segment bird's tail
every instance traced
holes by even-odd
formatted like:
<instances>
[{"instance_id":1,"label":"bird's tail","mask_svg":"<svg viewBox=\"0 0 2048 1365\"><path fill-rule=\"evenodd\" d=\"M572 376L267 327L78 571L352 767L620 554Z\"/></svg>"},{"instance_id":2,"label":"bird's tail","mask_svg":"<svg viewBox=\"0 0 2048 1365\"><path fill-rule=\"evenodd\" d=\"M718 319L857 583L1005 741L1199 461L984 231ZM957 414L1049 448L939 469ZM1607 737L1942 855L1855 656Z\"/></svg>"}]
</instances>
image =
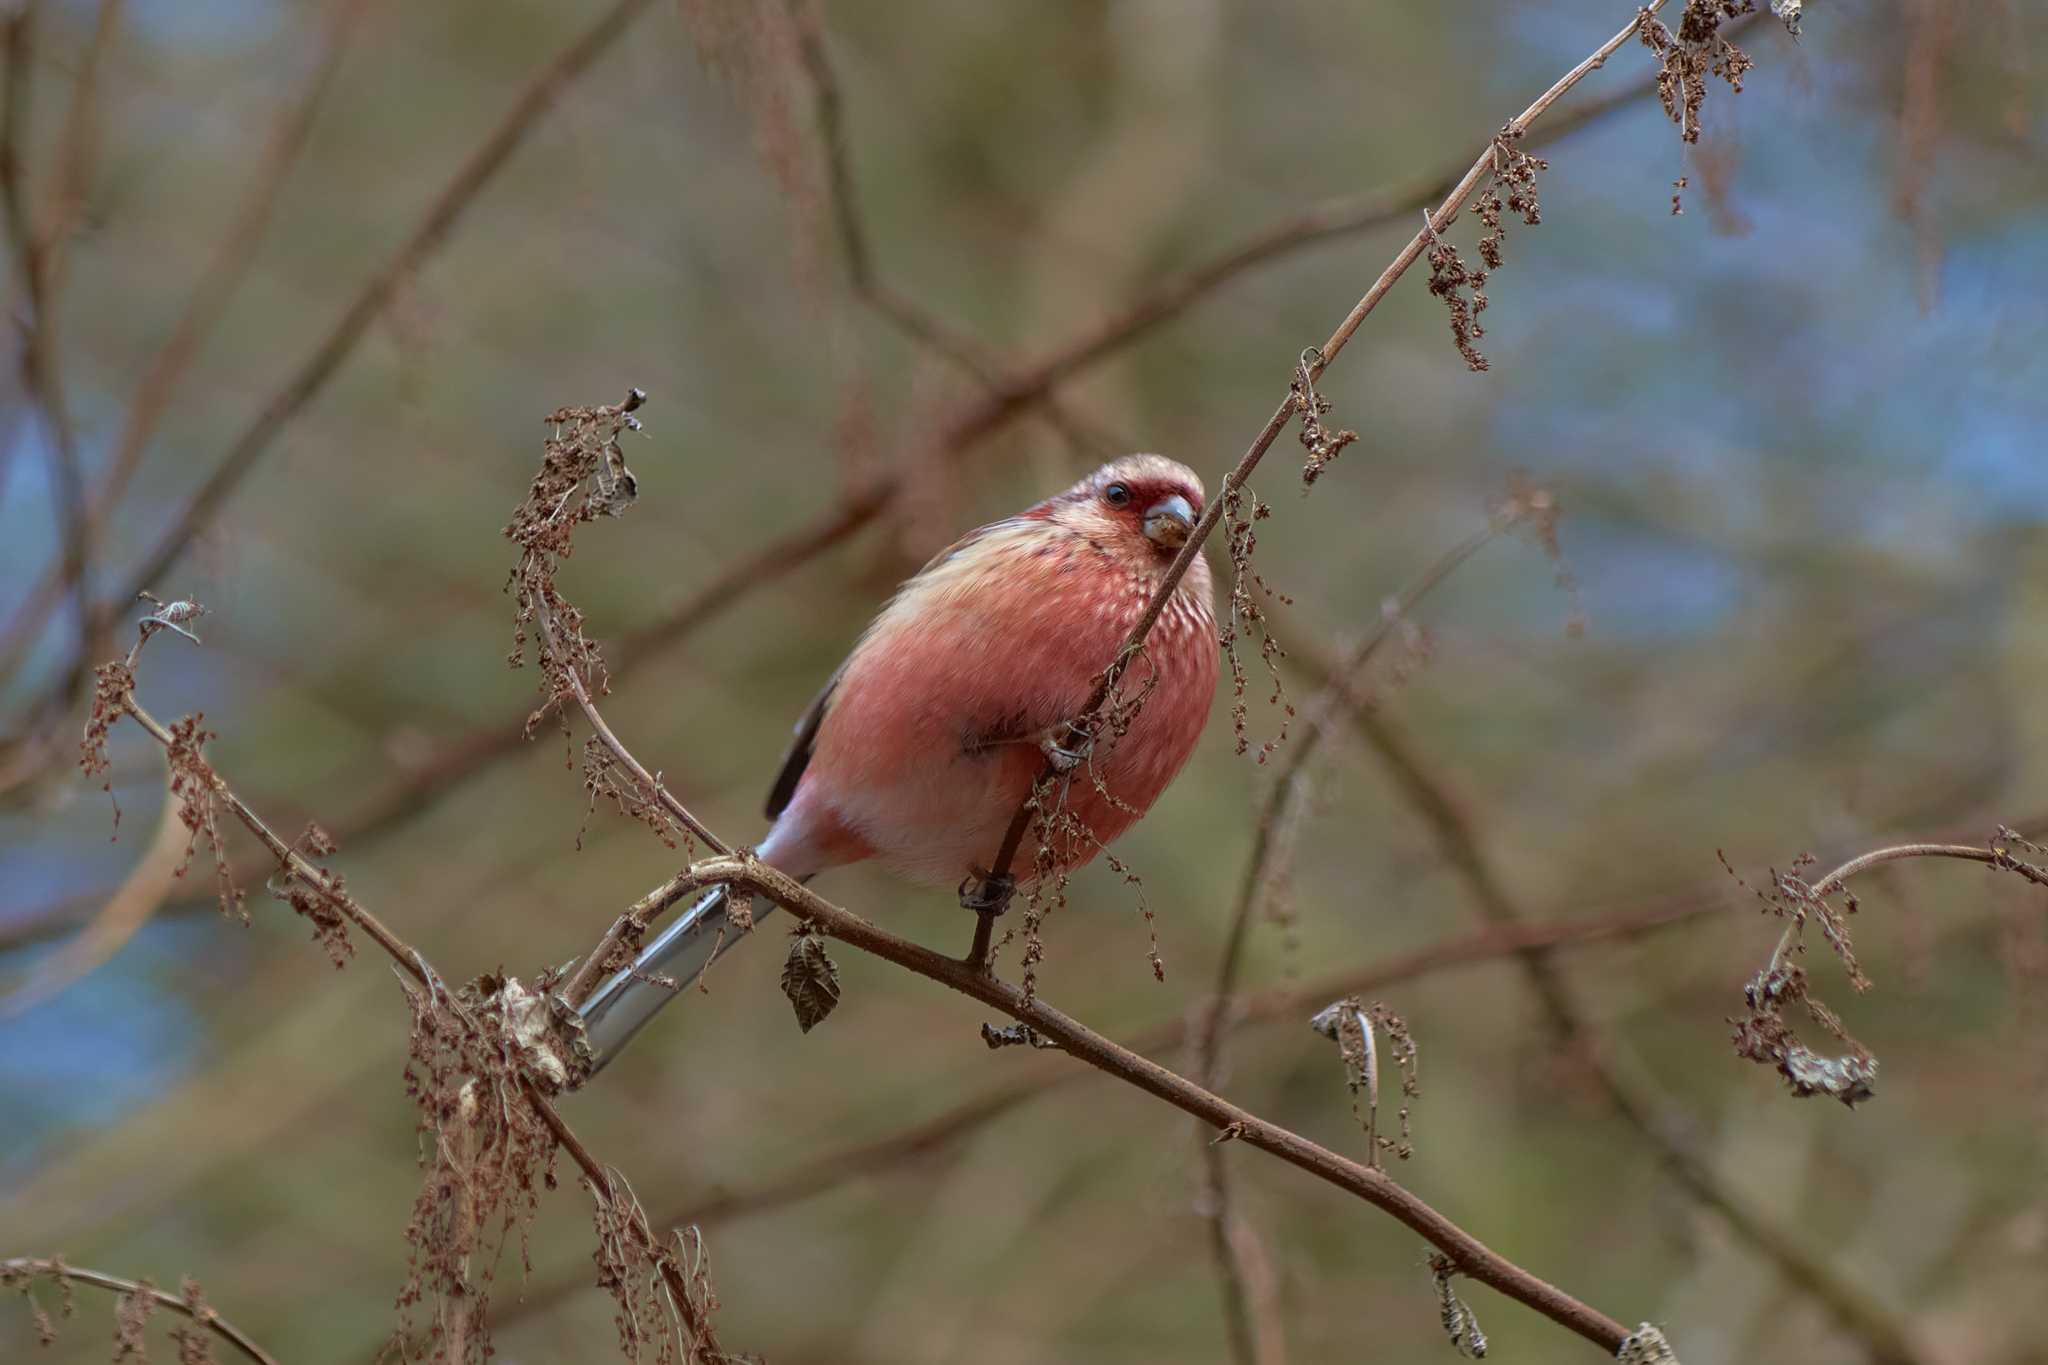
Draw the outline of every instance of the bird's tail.
<instances>
[{"instance_id":1,"label":"bird's tail","mask_svg":"<svg viewBox=\"0 0 2048 1365\"><path fill-rule=\"evenodd\" d=\"M632 964L605 981L577 1011L589 1049L592 1073L603 1068L662 1007L694 985L715 954L724 951L743 931L732 925L725 914L727 887L715 886L643 947ZM754 916L757 921L775 908L764 898L756 898Z\"/></svg>"}]
</instances>

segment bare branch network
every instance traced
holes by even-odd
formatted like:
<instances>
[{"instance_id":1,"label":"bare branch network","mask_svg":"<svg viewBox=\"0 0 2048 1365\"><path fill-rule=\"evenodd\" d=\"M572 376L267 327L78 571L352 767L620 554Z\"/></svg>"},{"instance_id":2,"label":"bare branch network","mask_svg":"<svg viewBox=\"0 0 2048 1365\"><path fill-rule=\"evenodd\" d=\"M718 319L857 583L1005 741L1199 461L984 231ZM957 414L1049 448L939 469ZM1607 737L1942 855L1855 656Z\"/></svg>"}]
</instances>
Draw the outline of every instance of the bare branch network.
<instances>
[{"instance_id":1,"label":"bare branch network","mask_svg":"<svg viewBox=\"0 0 2048 1365\"><path fill-rule=\"evenodd\" d=\"M646 397L636 389L619 405L556 410L541 467L506 533L517 545L515 662L531 645L543 698L521 732L580 713L590 730L581 772L586 791L696 857L621 913L570 971L452 985L327 867L337 842L317 826L288 841L243 800L209 760L203 715L163 724L137 698L144 646L165 632L196 642L197 602L152 600L128 654L95 667L81 762L89 776L106 773L108 732L131 719L164 751L171 804L186 835L177 874L205 847L222 909L246 919L243 883L226 850L225 816L247 828L268 850L268 892L306 919L338 967L351 960L358 931L391 959L413 1020L405 1078L422 1139L423 1177L406 1235L413 1254L391 1352L467 1363L492 1354L490 1283L498 1252L524 1237L566 1149L590 1198L598 1284L614 1299L622 1354L664 1362L740 1360L721 1345L701 1212L651 1219L623 1175L587 1150L552 1102L589 1078L572 1013L606 975L632 967L640 941L664 912L695 892L727 887L734 935L747 931L756 898L788 911L802 926L783 983L806 1029L830 1012L839 988L825 940L847 945L967 996L1013 1021L985 1037L1061 1052L1191 1115L1203 1128L1213 1242L1237 1358L1271 1359L1277 1338L1256 1235L1232 1208L1226 1153L1233 1143L1267 1153L1384 1212L1430 1244L1429 1275L1449 1345L1477 1357L1488 1345L1458 1280L1478 1281L1546 1316L1622 1361L1674 1361L1658 1328L1621 1322L1499 1255L1387 1174L1382 1156L1405 1157L1418 1047L1404 1018L1363 994L1430 966L1425 960L1262 1002L1240 996L1243 944L1258 917L1283 918L1288 866L1310 801L1309 759L1340 719L1350 719L1400 779L1491 923L1481 940L1444 946L1440 957L1517 956L1563 1041L1680 1179L1885 1361L1918 1359L1902 1327L1735 1199L1659 1118L1660 1100L1624 1071L1556 970L1556 951L1594 932L1537 924L1507 895L1441 782L1378 716L1365 674L1392 641L1407 650L1385 687L1420 659L1410 614L1429 590L1497 534L1521 529L1554 551L1557 502L1545 489L1516 488L1488 526L1431 566L1354 649L1324 663L1325 685L1310 703L1273 772L1213 993L1193 1021L1144 1043L1193 1042L1192 1078L1111 1040L1039 996L1028 941L1021 985L997 977L994 931L1027 848L1090 834L1062 822L1075 771L1050 759L968 896L977 930L964 960L894 936L719 837L622 740L598 707L615 675L555 577L580 526L627 511L640 491L618 444ZM1423 224L1324 341L1301 352L1278 406L1222 480L1137 623L1056 745L1061 752L1114 741L1145 697L1124 685L1180 580L1220 526L1230 552L1231 672L1240 700L1248 683L1237 652L1253 637L1269 669L1280 653L1267 627L1274 594L1253 568L1257 524L1270 514L1247 482L1283 431L1298 424L1305 486L1329 474L1357 434L1336 426L1316 383L1403 274L1422 261L1464 362L1481 371L1487 284L1504 265L1507 224L1542 221L1531 131L1552 105L1634 39L1656 60L1650 84L1685 141L1696 140L1712 80L1738 91L1753 62L1731 39L1751 0L1684 0L1675 32L1654 0L1495 134L1448 189L1429 185ZM1262 259L1396 212L1412 192L1312 211L1179 278L1035 364L1008 370L875 278L846 165L843 108L814 11L795 0L780 8L813 89L837 238L850 286L875 311L976 375L986 394L949 426L941 446L956 454L1021 411L1039 408L1078 441L1088 437L1053 396L1061 382ZM1734 1022L1737 1053L1776 1068L1796 1094L1869 1099L1877 1063L1812 994L1799 960L1814 925L1859 991L1866 986L1849 937L1850 879L1883 862L1922 857L1968 859L2047 887L2040 847L2003 826L1985 847L1923 843L1876 850L1808 882L1803 859L1757 895L1787 925ZM145 558L134 588L145 596L263 455L274 433L326 383L407 271L436 246L559 89L620 33L646 0L626 0L551 62ZM68 594L81 602L80 661L102 645L128 591L90 603L92 546L191 355L235 283L232 251L218 259L134 400L108 484L87 498L68 439L55 442L67 508L63 556L6 637L16 652ZM1365 1160L1355 1160L1223 1099L1224 1037L1246 1020L1311 1005L1338 1054L1363 1132ZM255 1361L271 1358L212 1310L193 1283L178 1296L51 1258L0 1262L0 1281L28 1295L40 1331L49 1321L32 1289L84 1283L120 1293L123 1342L161 1307ZM31 234L9 182L9 215L34 319L25 371L55 430L65 419L47 315L70 222L57 210ZM239 249L256 236L360 6L337 0L324 54L226 238ZM756 1196L763 1204L989 1119L1061 1075L1051 1067L966 1102L932 1124ZM884 478L763 555L780 572L838 543L880 514L902 485ZM357 832L386 827L502 751L496 731L459 747L436 772L354 821ZM621 651L632 660L698 626L760 574L743 564ZM1784 1014L1794 1004L1846 1046L1830 1059L1801 1043ZM1484 227L1473 268L1448 235L1469 208ZM1034 876L1027 941L1065 881ZM84 164L90 120L82 118L65 165ZM1796 32L1800 6L1780 0L1771 9ZM1641 915L1605 933L1671 921ZM27 40L10 28L10 60Z\"/></svg>"}]
</instances>

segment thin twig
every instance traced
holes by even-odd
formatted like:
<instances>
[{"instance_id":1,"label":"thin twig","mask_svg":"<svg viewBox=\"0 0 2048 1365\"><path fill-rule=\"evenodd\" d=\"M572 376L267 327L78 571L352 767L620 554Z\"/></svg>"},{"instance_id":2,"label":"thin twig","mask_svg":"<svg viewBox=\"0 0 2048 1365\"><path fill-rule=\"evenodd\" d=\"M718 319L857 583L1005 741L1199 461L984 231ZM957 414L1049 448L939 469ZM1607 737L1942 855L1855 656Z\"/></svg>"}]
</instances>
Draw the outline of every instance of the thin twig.
<instances>
[{"instance_id":1,"label":"thin twig","mask_svg":"<svg viewBox=\"0 0 2048 1365\"><path fill-rule=\"evenodd\" d=\"M296 97L286 105L203 274L196 283L172 331L137 381L112 448L107 475L88 503L85 526L89 545L103 536L114 509L141 462L141 458L183 380L256 255L255 248L269 222L280 189L307 140L316 113L369 0L331 0L315 59ZM32 588L0 636L0 677L10 673L63 596L63 581L54 565Z\"/></svg>"},{"instance_id":2,"label":"thin twig","mask_svg":"<svg viewBox=\"0 0 2048 1365\"><path fill-rule=\"evenodd\" d=\"M643 792L651 793L660 805L693 836L720 853L729 853L730 849L681 803L656 776L648 772L618 738L594 703L580 669L570 661L557 636L552 614L545 601L536 601L536 621L544 647L561 662L560 672L567 680L579 706L601 742L629 771Z\"/></svg>"},{"instance_id":3,"label":"thin twig","mask_svg":"<svg viewBox=\"0 0 2048 1365\"><path fill-rule=\"evenodd\" d=\"M1306 723L1281 760L1254 824L1254 840L1239 886L1211 1000L1205 1010L1197 1048L1197 1075L1214 1080L1222 1071L1221 1038L1237 985L1254 910L1269 873L1268 863L1277 846L1274 835L1283 823L1284 807L1345 703L1359 707L1358 682L1393 632L1424 598L1506 527L1498 519L1445 552L1414 581L1383 605L1379 620L1344 656L1325 671L1322 690L1305 708Z\"/></svg>"},{"instance_id":4,"label":"thin twig","mask_svg":"<svg viewBox=\"0 0 2048 1365\"><path fill-rule=\"evenodd\" d=\"M373 939L403 972L431 989L439 977L419 952L397 936L353 896L337 888L330 876L286 843L215 773L207 774L213 792L268 849L288 876L333 906ZM579 1140L532 1078L522 1072L519 1078L523 1096L569 1154L601 1190L611 1188L606 1169ZM657 1242L640 1248L662 1272L693 1334L716 1359L721 1351L709 1322L698 1314L687 1285L666 1249ZM120 708L168 750L174 740L169 731L140 705L131 692L123 696ZM450 999L450 1008L461 1008Z\"/></svg>"},{"instance_id":5,"label":"thin twig","mask_svg":"<svg viewBox=\"0 0 2048 1365\"><path fill-rule=\"evenodd\" d=\"M47 1278L63 1282L76 1282L126 1296L146 1296L158 1306L185 1316L210 1331L257 1365L278 1365L277 1360L245 1333L209 1307L197 1313L184 1297L166 1292L157 1286L69 1264L58 1259L12 1258L0 1262L0 1283L15 1278Z\"/></svg>"},{"instance_id":6,"label":"thin twig","mask_svg":"<svg viewBox=\"0 0 2048 1365\"><path fill-rule=\"evenodd\" d=\"M160 580L269 450L275 437L323 388L397 292L447 236L460 217L570 83L615 41L652 0L621 0L535 73L494 127L433 200L419 223L364 285L320 343L259 410L191 498L140 561L121 590L110 595L97 610L110 616ZM85 673L85 654L79 654L63 680L62 691L68 696Z\"/></svg>"},{"instance_id":7,"label":"thin twig","mask_svg":"<svg viewBox=\"0 0 2048 1365\"><path fill-rule=\"evenodd\" d=\"M1108 357L1242 273L1304 246L1408 219L1420 207L1440 200L1457 173L1450 170L1400 187L1336 199L1281 219L1159 285L1115 315L1083 328L1075 337L1051 348L1043 359L1004 375L984 354L887 286L870 281L868 301L883 316L983 381L989 392L944 424L939 446L959 457L1049 391ZM860 485L807 522L734 562L653 622L626 636L608 652L611 678L621 686L665 651L724 614L750 593L770 587L842 544L880 518L906 486L896 474L882 474ZM433 761L390 782L356 810L332 824L337 838L353 846L390 832L498 762L524 750L523 709L518 716L462 734L444 746ZM1533 141L1554 140L1632 103L1651 83L1640 82L1546 122Z\"/></svg>"},{"instance_id":8,"label":"thin twig","mask_svg":"<svg viewBox=\"0 0 2048 1365\"><path fill-rule=\"evenodd\" d=\"M786 0L793 20L805 74L810 86L832 217L843 269L855 298L906 337L960 367L991 393L1006 391L1010 383L987 346L931 313L880 278L875 269L851 168L842 90L824 38L822 20L814 0ZM1056 400L1042 395L1046 420L1077 449L1097 456L1119 444Z\"/></svg>"},{"instance_id":9,"label":"thin twig","mask_svg":"<svg viewBox=\"0 0 2048 1365\"><path fill-rule=\"evenodd\" d=\"M1295 397L1291 389L1234 467L1227 474L1159 582L1146 608L1113 659L1107 661L1089 698L1076 715L1073 726L1084 726L1104 704L1168 604L1193 560L1264 455L1295 414ZM1491 140L1440 204L1330 335L1304 368L1310 381L1320 376L1402 275L1418 260L1429 242L1452 223L1476 188L1495 166L1496 142ZM1627 25L1557 81L1505 127L1499 136L1514 137L1534 123L1548 108L1623 45L1667 0L1650 0ZM1034 802L1029 794L1020 802L1001 843L988 865L994 879L1009 876L1033 816ZM1049 760L1040 782L1058 777ZM1075 730L1071 726L1065 743L1075 742Z\"/></svg>"},{"instance_id":10,"label":"thin twig","mask_svg":"<svg viewBox=\"0 0 2048 1365\"><path fill-rule=\"evenodd\" d=\"M100 76L119 25L121 0L102 0L89 44L77 72L45 192L31 225L24 196L26 173L19 145L9 145L8 158L7 220L27 305L22 354L24 386L44 416L54 474L52 482L62 535L57 600L77 600L79 657L89 657L95 650L88 515L82 463L61 370L58 336L58 301L62 291L69 241L83 217L100 146ZM24 14L20 58L26 60L28 17ZM27 73L10 66L10 79L25 82ZM10 90L9 101L26 100L26 89Z\"/></svg>"},{"instance_id":11,"label":"thin twig","mask_svg":"<svg viewBox=\"0 0 2048 1365\"><path fill-rule=\"evenodd\" d=\"M1337 710L1393 630L1431 590L1499 533L1504 523L1496 520L1443 555L1414 583L1384 605L1378 624L1354 646L1307 709L1307 724L1281 761L1254 824L1253 846L1240 881L1214 990L1195 1027L1195 1077L1203 1084L1214 1088L1222 1079L1224 1035L1229 1027L1250 926L1263 889L1273 877L1273 860L1286 842L1285 833L1305 800L1305 770ZM1259 1321L1232 1221L1235 1216L1225 1155L1219 1144L1205 1143L1202 1152L1212 1255L1217 1268L1233 1350L1241 1365L1257 1365L1272 1353L1260 1347L1278 1334Z\"/></svg>"},{"instance_id":12,"label":"thin twig","mask_svg":"<svg viewBox=\"0 0 2048 1365\"><path fill-rule=\"evenodd\" d=\"M1636 1076L1600 1035L1548 947L1532 946L1518 955L1556 1035L1598 1085L1614 1108L1647 1142L1682 1188L1701 1204L1717 1212L1742 1241L1775 1265L1786 1281L1814 1297L1843 1328L1862 1341L1872 1359L1890 1365L1914 1365L1922 1359L1904 1325L1882 1302L1797 1241L1721 1178L1687 1134L1691 1126L1646 1079ZM1352 711L1353 724L1433 831L1443 856L1489 923L1503 928L1525 923L1528 917L1484 854L1477 828L1448 790L1382 714L1359 706ZM1944 845L1910 845L1854 859L1827 880L1831 882L1894 857L1955 856L1995 863L1991 850Z\"/></svg>"}]
</instances>

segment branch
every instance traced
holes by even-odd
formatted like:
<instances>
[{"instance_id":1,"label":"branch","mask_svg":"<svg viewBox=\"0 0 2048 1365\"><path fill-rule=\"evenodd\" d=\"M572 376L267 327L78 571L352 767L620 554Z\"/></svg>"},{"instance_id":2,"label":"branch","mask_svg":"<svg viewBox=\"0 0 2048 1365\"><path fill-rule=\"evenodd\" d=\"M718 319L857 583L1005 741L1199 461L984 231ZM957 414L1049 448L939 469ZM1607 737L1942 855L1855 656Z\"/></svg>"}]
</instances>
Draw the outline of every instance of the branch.
<instances>
[{"instance_id":1,"label":"branch","mask_svg":"<svg viewBox=\"0 0 2048 1365\"><path fill-rule=\"evenodd\" d=\"M2008 846L2016 844L2034 855L2048 853L2048 849L2001 824L1987 847L1920 842L1884 848L1856 857L1815 882L1803 875L1816 861L1811 853L1801 854L1783 874L1773 869L1769 891L1754 889L1721 858L1724 869L1767 910L1788 921L1767 963L1744 987L1747 1017L1735 1020L1732 1038L1737 1056L1776 1068L1797 1097L1828 1094L1851 1106L1873 1096L1878 1060L1848 1033L1839 1016L1813 993L1807 972L1794 958L1804 952L1803 935L1809 921L1817 921L1829 949L1839 959L1852 986L1859 992L1871 988L1855 953L1848 920L1859 908L1858 898L1846 883L1864 870L1893 861L1931 857L1977 861L2048 888L2048 868L2021 859ZM1793 1005L1801 1005L1812 1020L1846 1046L1845 1054L1823 1057L1802 1041L1784 1015ZM1840 892L1845 904L1837 907L1829 898Z\"/></svg>"},{"instance_id":2,"label":"branch","mask_svg":"<svg viewBox=\"0 0 2048 1365\"><path fill-rule=\"evenodd\" d=\"M1310 703L1304 731L1282 759L1255 822L1253 844L1240 884L1213 993L1195 1029L1196 1053L1194 1074L1205 1086L1219 1085L1223 1070L1223 1037L1229 1026L1250 925L1308 798L1304 769L1329 729L1334 714L1399 621L1403 620L1424 596L1521 513L1494 517L1485 528L1446 553L1414 584L1384 604L1379 622L1331 673L1321 694ZM1234 1227L1227 1165L1221 1147L1211 1142L1202 1148L1212 1251L1217 1267L1233 1348L1240 1365L1276 1359L1277 1327L1258 1321L1256 1298L1248 1289L1253 1277ZM1316 1004L1353 993L1354 986L1317 999Z\"/></svg>"},{"instance_id":3,"label":"branch","mask_svg":"<svg viewBox=\"0 0 2048 1365\"><path fill-rule=\"evenodd\" d=\"M47 1278L66 1286L73 1281L130 1297L149 1300L157 1306L179 1313L213 1333L257 1365L278 1365L277 1361L248 1335L222 1317L197 1296L196 1285L188 1296L173 1295L150 1284L68 1264L58 1258L13 1258L0 1262L0 1284L25 1288L37 1278Z\"/></svg>"},{"instance_id":4,"label":"branch","mask_svg":"<svg viewBox=\"0 0 2048 1365\"><path fill-rule=\"evenodd\" d=\"M1604 1040L1575 995L1549 947L1531 945L1518 955L1554 1032L1626 1122L1643 1138L1683 1190L1700 1204L1718 1213L1740 1240L1776 1267L1785 1280L1815 1298L1845 1331L1858 1338L1874 1360L1893 1365L1917 1365L1922 1359L1903 1322L1881 1301L1796 1240L1725 1181L1686 1134L1693 1125L1674 1110L1651 1082L1632 1073ZM1397 785L1431 829L1443 857L1489 924L1513 928L1529 918L1486 858L1477 828L1442 782L1385 718L1366 707L1353 707L1352 718L1357 731L1380 756ZM1954 854L1992 860L1987 849Z\"/></svg>"},{"instance_id":5,"label":"branch","mask_svg":"<svg viewBox=\"0 0 2048 1365\"><path fill-rule=\"evenodd\" d=\"M19 144L28 104L27 71L33 16L25 6L10 26L5 168L7 227L27 305L21 362L24 387L45 416L53 469L53 488L62 535L57 598L77 597L80 658L93 652L89 536L82 464L60 368L57 303L63 285L66 247L83 214L100 145L99 91L101 71L119 25L120 0L102 0L88 47L76 75L45 192L32 224L25 196L26 169Z\"/></svg>"},{"instance_id":6,"label":"branch","mask_svg":"<svg viewBox=\"0 0 2048 1365\"><path fill-rule=\"evenodd\" d=\"M824 39L822 23L814 0L786 0L794 24L805 78L809 81L829 203L842 266L854 297L910 340L957 365L991 393L1003 392L1011 384L986 345L936 316L877 276L851 169L842 91ZM1119 444L1059 402L1041 394L1045 418L1076 449L1095 459ZM940 450L952 448L946 440L939 441Z\"/></svg>"},{"instance_id":7,"label":"branch","mask_svg":"<svg viewBox=\"0 0 2048 1365\"><path fill-rule=\"evenodd\" d=\"M1727 913L1717 895L1704 894L1629 911L1591 918L1582 916L1504 929L1479 929L1360 967L1328 973L1308 981L1240 998L1223 1025L1228 1031L1300 1018L1329 1000L1499 960L1537 944L1569 949L1627 940ZM681 1204L652 1222L661 1229L714 1224L772 1211L942 1150L1031 1100L1089 1075L1054 1058L1021 1060L1006 1078L930 1117L890 1133L831 1150L750 1186ZM1169 1053L1197 1043L1199 1026L1189 1015L1178 1013L1132 1033L1123 1046L1137 1053ZM504 1326L545 1310L589 1283L587 1273L578 1271L530 1288L491 1320ZM560 993L573 1000L573 979ZM642 904L664 899L657 893Z\"/></svg>"},{"instance_id":8,"label":"branch","mask_svg":"<svg viewBox=\"0 0 2048 1365\"><path fill-rule=\"evenodd\" d=\"M869 304L908 335L953 358L989 390L945 425L938 445L958 458L1047 393L1180 313L1237 276L1303 247L1405 220L1422 207L1440 201L1459 173L1453 168L1402 186L1334 199L1281 219L1155 287L1123 309L1051 348L1043 359L1006 374L975 347L867 272ZM609 652L610 675L620 684L756 591L771 587L842 544L880 518L906 486L900 475L882 474L861 484L804 524L736 561L648 625L626 635ZM353 847L391 831L495 764L523 750L524 713L454 738L430 764L396 778L331 827L339 841ZM1652 77L1544 122L1532 141L1556 141L1628 105L1655 85ZM851 177L844 171L844 133L826 136L836 224L842 201L852 203Z\"/></svg>"},{"instance_id":9,"label":"branch","mask_svg":"<svg viewBox=\"0 0 2048 1365\"><path fill-rule=\"evenodd\" d=\"M1361 1165L1238 1107L1172 1071L1122 1047L1043 1001L968 964L891 934L750 857L725 856L700 860L655 889L646 900L668 903L716 885L747 889L792 912L815 930L999 1010L1074 1057L1200 1119L1222 1134L1275 1156L1383 1210L1449 1255L1466 1275L1493 1287L1612 1352L1627 1334L1620 1324L1500 1256L1379 1170Z\"/></svg>"},{"instance_id":10,"label":"branch","mask_svg":"<svg viewBox=\"0 0 2048 1365\"><path fill-rule=\"evenodd\" d=\"M2015 858L2004 848L1934 843L1909 843L1875 850L1851 859L1812 885L1814 895L1825 895L1845 887L1849 879L1873 867L1889 862L1922 858L1939 858L1975 861L2015 873L2038 885L2048 886L2048 875L2038 868ZM2004 838L2012 838L2009 832L2002 832Z\"/></svg>"},{"instance_id":11,"label":"branch","mask_svg":"<svg viewBox=\"0 0 2048 1365\"><path fill-rule=\"evenodd\" d=\"M1236 465L1226 474L1114 659L1109 660L1061 746L1069 749L1114 690L1130 660L1135 657L1203 545L1271 445L1297 412L1297 398L1291 388ZM1319 378L1402 275L1419 259L1426 246L1453 222L1481 181L1494 171L1499 142L1492 139L1440 204L1327 339L1301 367L1307 381ZM1533 124L1548 108L1623 45L1667 0L1651 0L1628 24L1555 83L1496 136L1512 139ZM1060 775L1050 760L1032 791L1020 802L998 850L988 865L993 882L1008 878L1033 815L1037 790ZM985 945L991 916L982 914L977 933L975 958Z\"/></svg>"},{"instance_id":12,"label":"branch","mask_svg":"<svg viewBox=\"0 0 2048 1365\"><path fill-rule=\"evenodd\" d=\"M617 737L595 705L581 671L562 647L557 635L552 610L542 601L536 605L536 620L545 647L560 663L560 673L567 681L579 706L598 738L620 763L624 765L643 791L652 795L664 810L695 837L720 853L728 853L730 849L681 803L656 776L647 771Z\"/></svg>"},{"instance_id":13,"label":"branch","mask_svg":"<svg viewBox=\"0 0 2048 1365\"><path fill-rule=\"evenodd\" d=\"M305 144L316 113L365 8L366 0L332 0L315 60L298 95L285 108L208 263L171 332L137 382L113 446L109 470L89 504L85 523L89 545L102 536L116 504L139 467L142 455L181 383L254 259L255 248L267 226L281 186ZM10 673L63 596L59 566L51 566L29 592L0 637L0 675Z\"/></svg>"},{"instance_id":14,"label":"branch","mask_svg":"<svg viewBox=\"0 0 2048 1365\"><path fill-rule=\"evenodd\" d=\"M439 976L418 950L406 943L341 887L331 874L311 863L277 835L209 766L203 776L211 791L270 851L285 874L360 928L385 951L399 969L432 991ZM600 1192L613 1189L613 1175L584 1147L531 1076L522 1071L517 1079L528 1103ZM696 1308L690 1285L659 1240L645 1239L639 1250L659 1270L671 1296L696 1339L717 1359L722 1353L710 1323ZM129 689L118 697L119 711L131 717L168 752L174 743L173 734L142 707Z\"/></svg>"},{"instance_id":15,"label":"branch","mask_svg":"<svg viewBox=\"0 0 2048 1365\"><path fill-rule=\"evenodd\" d=\"M621 0L535 73L497 124L435 197L420 222L364 285L322 341L263 406L152 547L140 560L121 590L110 595L97 610L107 619L165 576L194 537L204 529L268 451L275 436L322 390L401 286L443 242L460 217L560 95L563 87L584 72L653 0ZM83 675L85 654L80 653L61 684L66 695Z\"/></svg>"}]
</instances>

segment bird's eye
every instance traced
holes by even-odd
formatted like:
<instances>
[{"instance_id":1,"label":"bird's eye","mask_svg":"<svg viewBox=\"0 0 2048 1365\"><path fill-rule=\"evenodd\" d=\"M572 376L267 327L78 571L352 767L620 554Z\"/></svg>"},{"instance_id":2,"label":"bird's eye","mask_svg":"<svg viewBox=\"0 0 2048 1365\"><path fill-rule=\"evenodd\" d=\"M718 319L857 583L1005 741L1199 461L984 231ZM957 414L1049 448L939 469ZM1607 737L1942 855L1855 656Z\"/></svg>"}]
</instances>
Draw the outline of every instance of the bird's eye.
<instances>
[{"instance_id":1,"label":"bird's eye","mask_svg":"<svg viewBox=\"0 0 2048 1365\"><path fill-rule=\"evenodd\" d=\"M1131 492L1127 484L1118 482L1108 485L1105 489L1103 495L1106 502L1113 508L1121 508L1129 504L1131 500Z\"/></svg>"}]
</instances>

